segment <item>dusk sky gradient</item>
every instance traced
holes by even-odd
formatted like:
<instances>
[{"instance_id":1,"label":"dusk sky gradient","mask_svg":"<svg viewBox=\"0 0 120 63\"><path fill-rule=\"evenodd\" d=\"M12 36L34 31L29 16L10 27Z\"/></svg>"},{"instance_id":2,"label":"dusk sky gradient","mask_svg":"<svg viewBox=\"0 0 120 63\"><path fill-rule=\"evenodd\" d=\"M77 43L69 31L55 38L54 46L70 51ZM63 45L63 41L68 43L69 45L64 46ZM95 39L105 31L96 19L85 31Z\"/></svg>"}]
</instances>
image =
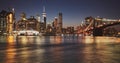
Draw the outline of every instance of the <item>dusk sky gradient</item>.
<instances>
[{"instance_id":1,"label":"dusk sky gradient","mask_svg":"<svg viewBox=\"0 0 120 63\"><path fill-rule=\"evenodd\" d=\"M64 26L69 26L78 25L83 21L85 17L91 16L96 17L98 16L106 18L115 19L120 19L120 0L0 0L0 11L3 10L7 10L9 8L15 8L16 16L16 17L18 21L20 17L20 13L25 12L28 18L31 16L36 16L38 13L41 17L42 16L43 6L47 7L46 8L47 18L47 22L52 22L55 16L56 17L57 17L59 12L62 12L63 14L63 20Z\"/></svg>"}]
</instances>

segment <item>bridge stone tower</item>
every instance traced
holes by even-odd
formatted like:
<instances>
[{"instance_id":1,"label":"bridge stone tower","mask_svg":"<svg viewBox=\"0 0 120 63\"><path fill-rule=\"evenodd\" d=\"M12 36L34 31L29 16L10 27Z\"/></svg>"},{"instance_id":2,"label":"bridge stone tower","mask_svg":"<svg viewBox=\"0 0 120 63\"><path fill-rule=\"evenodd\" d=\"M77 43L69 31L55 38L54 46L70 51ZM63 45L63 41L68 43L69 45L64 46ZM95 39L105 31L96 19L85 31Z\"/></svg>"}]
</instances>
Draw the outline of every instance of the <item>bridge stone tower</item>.
<instances>
[{"instance_id":1,"label":"bridge stone tower","mask_svg":"<svg viewBox=\"0 0 120 63\"><path fill-rule=\"evenodd\" d=\"M93 36L102 36L103 34L103 29L101 28L96 28L97 24L96 26L97 21L93 18Z\"/></svg>"}]
</instances>

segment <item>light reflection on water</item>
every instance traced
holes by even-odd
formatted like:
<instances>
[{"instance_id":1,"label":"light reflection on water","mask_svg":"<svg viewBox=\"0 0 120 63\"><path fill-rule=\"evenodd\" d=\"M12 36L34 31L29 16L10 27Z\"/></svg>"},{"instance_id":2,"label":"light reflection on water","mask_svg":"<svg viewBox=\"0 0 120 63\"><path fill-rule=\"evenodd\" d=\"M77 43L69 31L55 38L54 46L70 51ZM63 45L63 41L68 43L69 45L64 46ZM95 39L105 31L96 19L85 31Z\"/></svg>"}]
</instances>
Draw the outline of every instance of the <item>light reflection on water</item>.
<instances>
[{"instance_id":1,"label":"light reflection on water","mask_svg":"<svg viewBox=\"0 0 120 63\"><path fill-rule=\"evenodd\" d=\"M120 38L112 37L98 37L84 36L86 37L78 36L79 37L75 36L20 36L16 37L12 36L8 36L4 37L0 37L4 39L0 39L0 63L119 63L120 61Z\"/></svg>"},{"instance_id":2,"label":"light reflection on water","mask_svg":"<svg viewBox=\"0 0 120 63\"><path fill-rule=\"evenodd\" d=\"M120 41L120 38L112 37L98 37L100 36L97 37L85 36L83 41L81 42L86 43L120 43L119 39Z\"/></svg>"}]
</instances>

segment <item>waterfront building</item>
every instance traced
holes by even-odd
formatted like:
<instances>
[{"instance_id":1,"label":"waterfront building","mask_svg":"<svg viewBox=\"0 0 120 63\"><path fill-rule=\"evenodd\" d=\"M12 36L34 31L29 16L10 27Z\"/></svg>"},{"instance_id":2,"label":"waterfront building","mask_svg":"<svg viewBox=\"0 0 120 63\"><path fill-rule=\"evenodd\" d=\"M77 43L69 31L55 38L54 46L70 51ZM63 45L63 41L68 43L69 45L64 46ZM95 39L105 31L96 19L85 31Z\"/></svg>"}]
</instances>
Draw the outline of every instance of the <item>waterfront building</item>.
<instances>
[{"instance_id":1,"label":"waterfront building","mask_svg":"<svg viewBox=\"0 0 120 63\"><path fill-rule=\"evenodd\" d=\"M37 14L36 19L38 22L39 33L40 31L41 33L41 18L39 14Z\"/></svg>"},{"instance_id":2,"label":"waterfront building","mask_svg":"<svg viewBox=\"0 0 120 63\"><path fill-rule=\"evenodd\" d=\"M74 27L70 26L71 27L67 27L66 32L68 34L74 34Z\"/></svg>"},{"instance_id":3,"label":"waterfront building","mask_svg":"<svg viewBox=\"0 0 120 63\"><path fill-rule=\"evenodd\" d=\"M28 19L27 28L27 30L34 30L39 31L39 22L37 21L38 20L33 17L35 16L30 16L32 17Z\"/></svg>"},{"instance_id":4,"label":"waterfront building","mask_svg":"<svg viewBox=\"0 0 120 63\"><path fill-rule=\"evenodd\" d=\"M53 29L50 23L49 25L48 23L46 31L48 33L52 33L53 31Z\"/></svg>"},{"instance_id":5,"label":"waterfront building","mask_svg":"<svg viewBox=\"0 0 120 63\"><path fill-rule=\"evenodd\" d=\"M7 17L6 19L8 12L4 10L3 9L0 13L0 35L5 34L3 33L7 33Z\"/></svg>"},{"instance_id":6,"label":"waterfront building","mask_svg":"<svg viewBox=\"0 0 120 63\"><path fill-rule=\"evenodd\" d=\"M12 11L8 11L2 10L0 13L0 35L9 34L11 35L13 30L14 24L13 26L15 19L15 17L13 9Z\"/></svg>"},{"instance_id":7,"label":"waterfront building","mask_svg":"<svg viewBox=\"0 0 120 63\"><path fill-rule=\"evenodd\" d=\"M7 19L7 33L8 35L12 35L14 33L12 33L14 29L13 30L14 22L14 16L13 12L8 12Z\"/></svg>"},{"instance_id":8,"label":"waterfront building","mask_svg":"<svg viewBox=\"0 0 120 63\"><path fill-rule=\"evenodd\" d=\"M31 17L27 19L26 16L25 12L24 14L23 12L21 15L21 20L19 20L16 24L16 29L17 31L24 30L34 30L39 31L39 22L37 21L38 20L33 17L35 16L31 16Z\"/></svg>"},{"instance_id":9,"label":"waterfront building","mask_svg":"<svg viewBox=\"0 0 120 63\"><path fill-rule=\"evenodd\" d=\"M39 14L37 14L36 17L37 21L40 22L41 22L41 18Z\"/></svg>"},{"instance_id":10,"label":"waterfront building","mask_svg":"<svg viewBox=\"0 0 120 63\"><path fill-rule=\"evenodd\" d=\"M56 16L53 22L53 27L56 28L58 27L58 18Z\"/></svg>"},{"instance_id":11,"label":"waterfront building","mask_svg":"<svg viewBox=\"0 0 120 63\"><path fill-rule=\"evenodd\" d=\"M58 27L58 18L56 16L52 24L53 30L56 34L57 33Z\"/></svg>"}]
</instances>

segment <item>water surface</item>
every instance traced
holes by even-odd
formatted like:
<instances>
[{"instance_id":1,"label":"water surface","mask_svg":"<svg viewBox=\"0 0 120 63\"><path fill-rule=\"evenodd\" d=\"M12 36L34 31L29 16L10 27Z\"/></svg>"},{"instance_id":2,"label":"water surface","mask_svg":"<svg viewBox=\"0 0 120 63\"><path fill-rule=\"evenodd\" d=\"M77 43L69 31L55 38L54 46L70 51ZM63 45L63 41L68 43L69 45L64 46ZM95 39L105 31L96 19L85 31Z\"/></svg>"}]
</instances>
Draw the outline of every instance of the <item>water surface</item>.
<instances>
[{"instance_id":1,"label":"water surface","mask_svg":"<svg viewBox=\"0 0 120 63\"><path fill-rule=\"evenodd\" d=\"M120 38L112 37L98 37L84 36L86 37L78 36L20 36L16 37L12 36L1 36L0 39L0 63L120 63Z\"/></svg>"}]
</instances>

